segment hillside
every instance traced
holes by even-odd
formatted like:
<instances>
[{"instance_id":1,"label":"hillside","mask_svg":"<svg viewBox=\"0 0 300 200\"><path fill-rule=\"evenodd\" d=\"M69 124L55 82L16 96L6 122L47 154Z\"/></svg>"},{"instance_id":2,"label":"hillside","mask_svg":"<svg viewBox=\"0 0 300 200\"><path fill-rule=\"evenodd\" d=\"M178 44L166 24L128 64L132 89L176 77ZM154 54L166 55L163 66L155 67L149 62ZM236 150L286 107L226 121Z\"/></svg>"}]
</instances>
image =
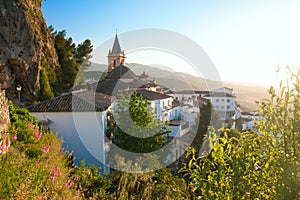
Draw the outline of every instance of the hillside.
<instances>
[{"instance_id":1,"label":"hillside","mask_svg":"<svg viewBox=\"0 0 300 200\"><path fill-rule=\"evenodd\" d=\"M225 86L233 88L237 98L237 101L241 106L244 111L248 111L257 109L255 101L258 101L262 99L268 98L267 92L268 88L267 86L255 85L251 85L243 83L233 82L227 82L221 83L217 81L208 80L203 78L180 72L171 72L162 67L160 67L164 69L160 69L156 67L152 67L140 64L134 63L126 63L126 65L132 69L136 74L140 74L144 72L148 73L151 78L155 78L157 83L166 87L177 90L182 90L186 89L193 90L211 90L220 87ZM99 79L99 73L99 72L103 72L106 68L106 66L102 64L97 64L93 63L86 73L86 77L89 78ZM98 73L95 73L96 70ZM92 76L95 75L95 77Z\"/></svg>"}]
</instances>

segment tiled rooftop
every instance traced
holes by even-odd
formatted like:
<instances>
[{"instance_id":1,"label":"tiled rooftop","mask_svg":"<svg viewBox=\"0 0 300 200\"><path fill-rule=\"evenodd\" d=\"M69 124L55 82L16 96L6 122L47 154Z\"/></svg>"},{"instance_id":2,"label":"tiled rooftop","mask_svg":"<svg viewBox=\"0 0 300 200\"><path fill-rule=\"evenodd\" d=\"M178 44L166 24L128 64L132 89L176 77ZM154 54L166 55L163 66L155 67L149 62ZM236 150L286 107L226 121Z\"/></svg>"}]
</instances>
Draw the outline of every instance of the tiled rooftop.
<instances>
[{"instance_id":1,"label":"tiled rooftop","mask_svg":"<svg viewBox=\"0 0 300 200\"><path fill-rule=\"evenodd\" d=\"M59 96L47 101L44 101L38 104L28 107L28 110L31 112L79 112L98 111L103 111L107 109L111 104L111 96L105 95L106 94L97 93L90 91L77 91L75 92L74 92Z\"/></svg>"}]
</instances>

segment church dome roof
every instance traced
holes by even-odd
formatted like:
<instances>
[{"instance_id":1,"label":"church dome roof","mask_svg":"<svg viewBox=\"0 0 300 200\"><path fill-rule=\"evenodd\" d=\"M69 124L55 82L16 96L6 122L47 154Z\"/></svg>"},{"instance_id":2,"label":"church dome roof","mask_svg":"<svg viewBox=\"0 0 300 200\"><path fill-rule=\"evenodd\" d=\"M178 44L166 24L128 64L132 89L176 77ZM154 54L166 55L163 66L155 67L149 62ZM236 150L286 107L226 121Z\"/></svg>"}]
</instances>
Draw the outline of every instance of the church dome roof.
<instances>
[{"instance_id":1,"label":"church dome roof","mask_svg":"<svg viewBox=\"0 0 300 200\"><path fill-rule=\"evenodd\" d=\"M110 79L114 79L112 80L121 79L136 79L137 77L133 71L129 68L128 67L123 65L120 65L116 67L107 75L107 77L105 78Z\"/></svg>"}]
</instances>

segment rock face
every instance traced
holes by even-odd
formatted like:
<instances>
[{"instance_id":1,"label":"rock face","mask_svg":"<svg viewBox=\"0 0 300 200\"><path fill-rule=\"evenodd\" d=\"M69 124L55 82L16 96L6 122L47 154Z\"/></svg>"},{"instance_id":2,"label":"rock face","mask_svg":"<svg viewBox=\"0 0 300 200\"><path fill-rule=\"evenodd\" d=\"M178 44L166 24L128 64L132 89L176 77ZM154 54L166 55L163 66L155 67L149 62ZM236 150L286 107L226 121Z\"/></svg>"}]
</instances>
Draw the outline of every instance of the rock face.
<instances>
[{"instance_id":1,"label":"rock face","mask_svg":"<svg viewBox=\"0 0 300 200\"><path fill-rule=\"evenodd\" d=\"M10 121L9 114L9 107L7 98L5 96L5 91L0 91L0 140L2 136L8 132L8 126Z\"/></svg>"},{"instance_id":2,"label":"rock face","mask_svg":"<svg viewBox=\"0 0 300 200\"><path fill-rule=\"evenodd\" d=\"M7 97L10 99L14 100L18 99L18 94L16 88L18 84L22 86L21 95L22 101L33 101L37 99L39 95L40 87L39 79L40 79L41 60L43 59L45 64L54 70L58 65L58 61L53 42L51 33L46 24L41 11L41 4L42 0L0 0L0 80L1 88L6 89Z\"/></svg>"}]
</instances>

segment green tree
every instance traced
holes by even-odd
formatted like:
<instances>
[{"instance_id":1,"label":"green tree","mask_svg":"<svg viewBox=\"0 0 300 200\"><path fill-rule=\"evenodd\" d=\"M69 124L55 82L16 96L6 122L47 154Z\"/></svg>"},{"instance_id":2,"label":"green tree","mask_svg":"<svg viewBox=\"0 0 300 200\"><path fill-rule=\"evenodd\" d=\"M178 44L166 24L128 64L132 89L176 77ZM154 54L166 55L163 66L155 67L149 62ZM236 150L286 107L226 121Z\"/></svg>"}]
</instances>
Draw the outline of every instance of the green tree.
<instances>
[{"instance_id":1,"label":"green tree","mask_svg":"<svg viewBox=\"0 0 300 200\"><path fill-rule=\"evenodd\" d=\"M208 102L201 104L199 108L200 110L200 114L198 122L198 127L196 135L191 145L193 147L198 151L199 151L202 145L204 136L206 135L208 128L211 124L212 110L212 106L209 100Z\"/></svg>"},{"instance_id":2,"label":"green tree","mask_svg":"<svg viewBox=\"0 0 300 200\"><path fill-rule=\"evenodd\" d=\"M48 77L46 69L42 67L40 73L40 100L45 100L50 99L54 97L54 95L51 88Z\"/></svg>"},{"instance_id":3,"label":"green tree","mask_svg":"<svg viewBox=\"0 0 300 200\"><path fill-rule=\"evenodd\" d=\"M76 77L78 71L80 66L76 61L76 59L74 55L76 46L73 42L72 38L66 38L66 31L58 31L60 32L54 31L56 32L53 32L54 37L54 41L55 47L59 60L60 67L57 71L57 78L56 89L58 93L64 92L69 90L72 86Z\"/></svg>"},{"instance_id":4,"label":"green tree","mask_svg":"<svg viewBox=\"0 0 300 200\"><path fill-rule=\"evenodd\" d=\"M89 60L91 57L91 53L93 49L91 42L89 39L86 40L82 43L76 46L71 37L69 39L66 35L66 31L53 31L53 28L49 27L53 35L55 47L59 60L60 68L56 72L57 80L54 89L57 94L63 92L67 92L76 82L83 82L83 72L90 64ZM82 70L81 68L82 65Z\"/></svg>"},{"instance_id":5,"label":"green tree","mask_svg":"<svg viewBox=\"0 0 300 200\"><path fill-rule=\"evenodd\" d=\"M120 101L115 104L114 114L116 123L114 129L115 143L121 148L128 151L141 153L145 153L154 151L160 149L167 141L167 133L169 132L165 127L163 123L155 118L151 109L149 101L144 99L141 95L139 95L135 92L128 94L120 94Z\"/></svg>"},{"instance_id":6,"label":"green tree","mask_svg":"<svg viewBox=\"0 0 300 200\"><path fill-rule=\"evenodd\" d=\"M91 52L92 54L93 48L93 47L90 40L88 39L87 39L82 43L77 45L75 52L75 54L77 62L78 63L80 64L80 68L77 74L76 81L75 79L75 84L80 84L84 82L85 81L84 72L91 64L91 62L89 61L92 57Z\"/></svg>"}]
</instances>

